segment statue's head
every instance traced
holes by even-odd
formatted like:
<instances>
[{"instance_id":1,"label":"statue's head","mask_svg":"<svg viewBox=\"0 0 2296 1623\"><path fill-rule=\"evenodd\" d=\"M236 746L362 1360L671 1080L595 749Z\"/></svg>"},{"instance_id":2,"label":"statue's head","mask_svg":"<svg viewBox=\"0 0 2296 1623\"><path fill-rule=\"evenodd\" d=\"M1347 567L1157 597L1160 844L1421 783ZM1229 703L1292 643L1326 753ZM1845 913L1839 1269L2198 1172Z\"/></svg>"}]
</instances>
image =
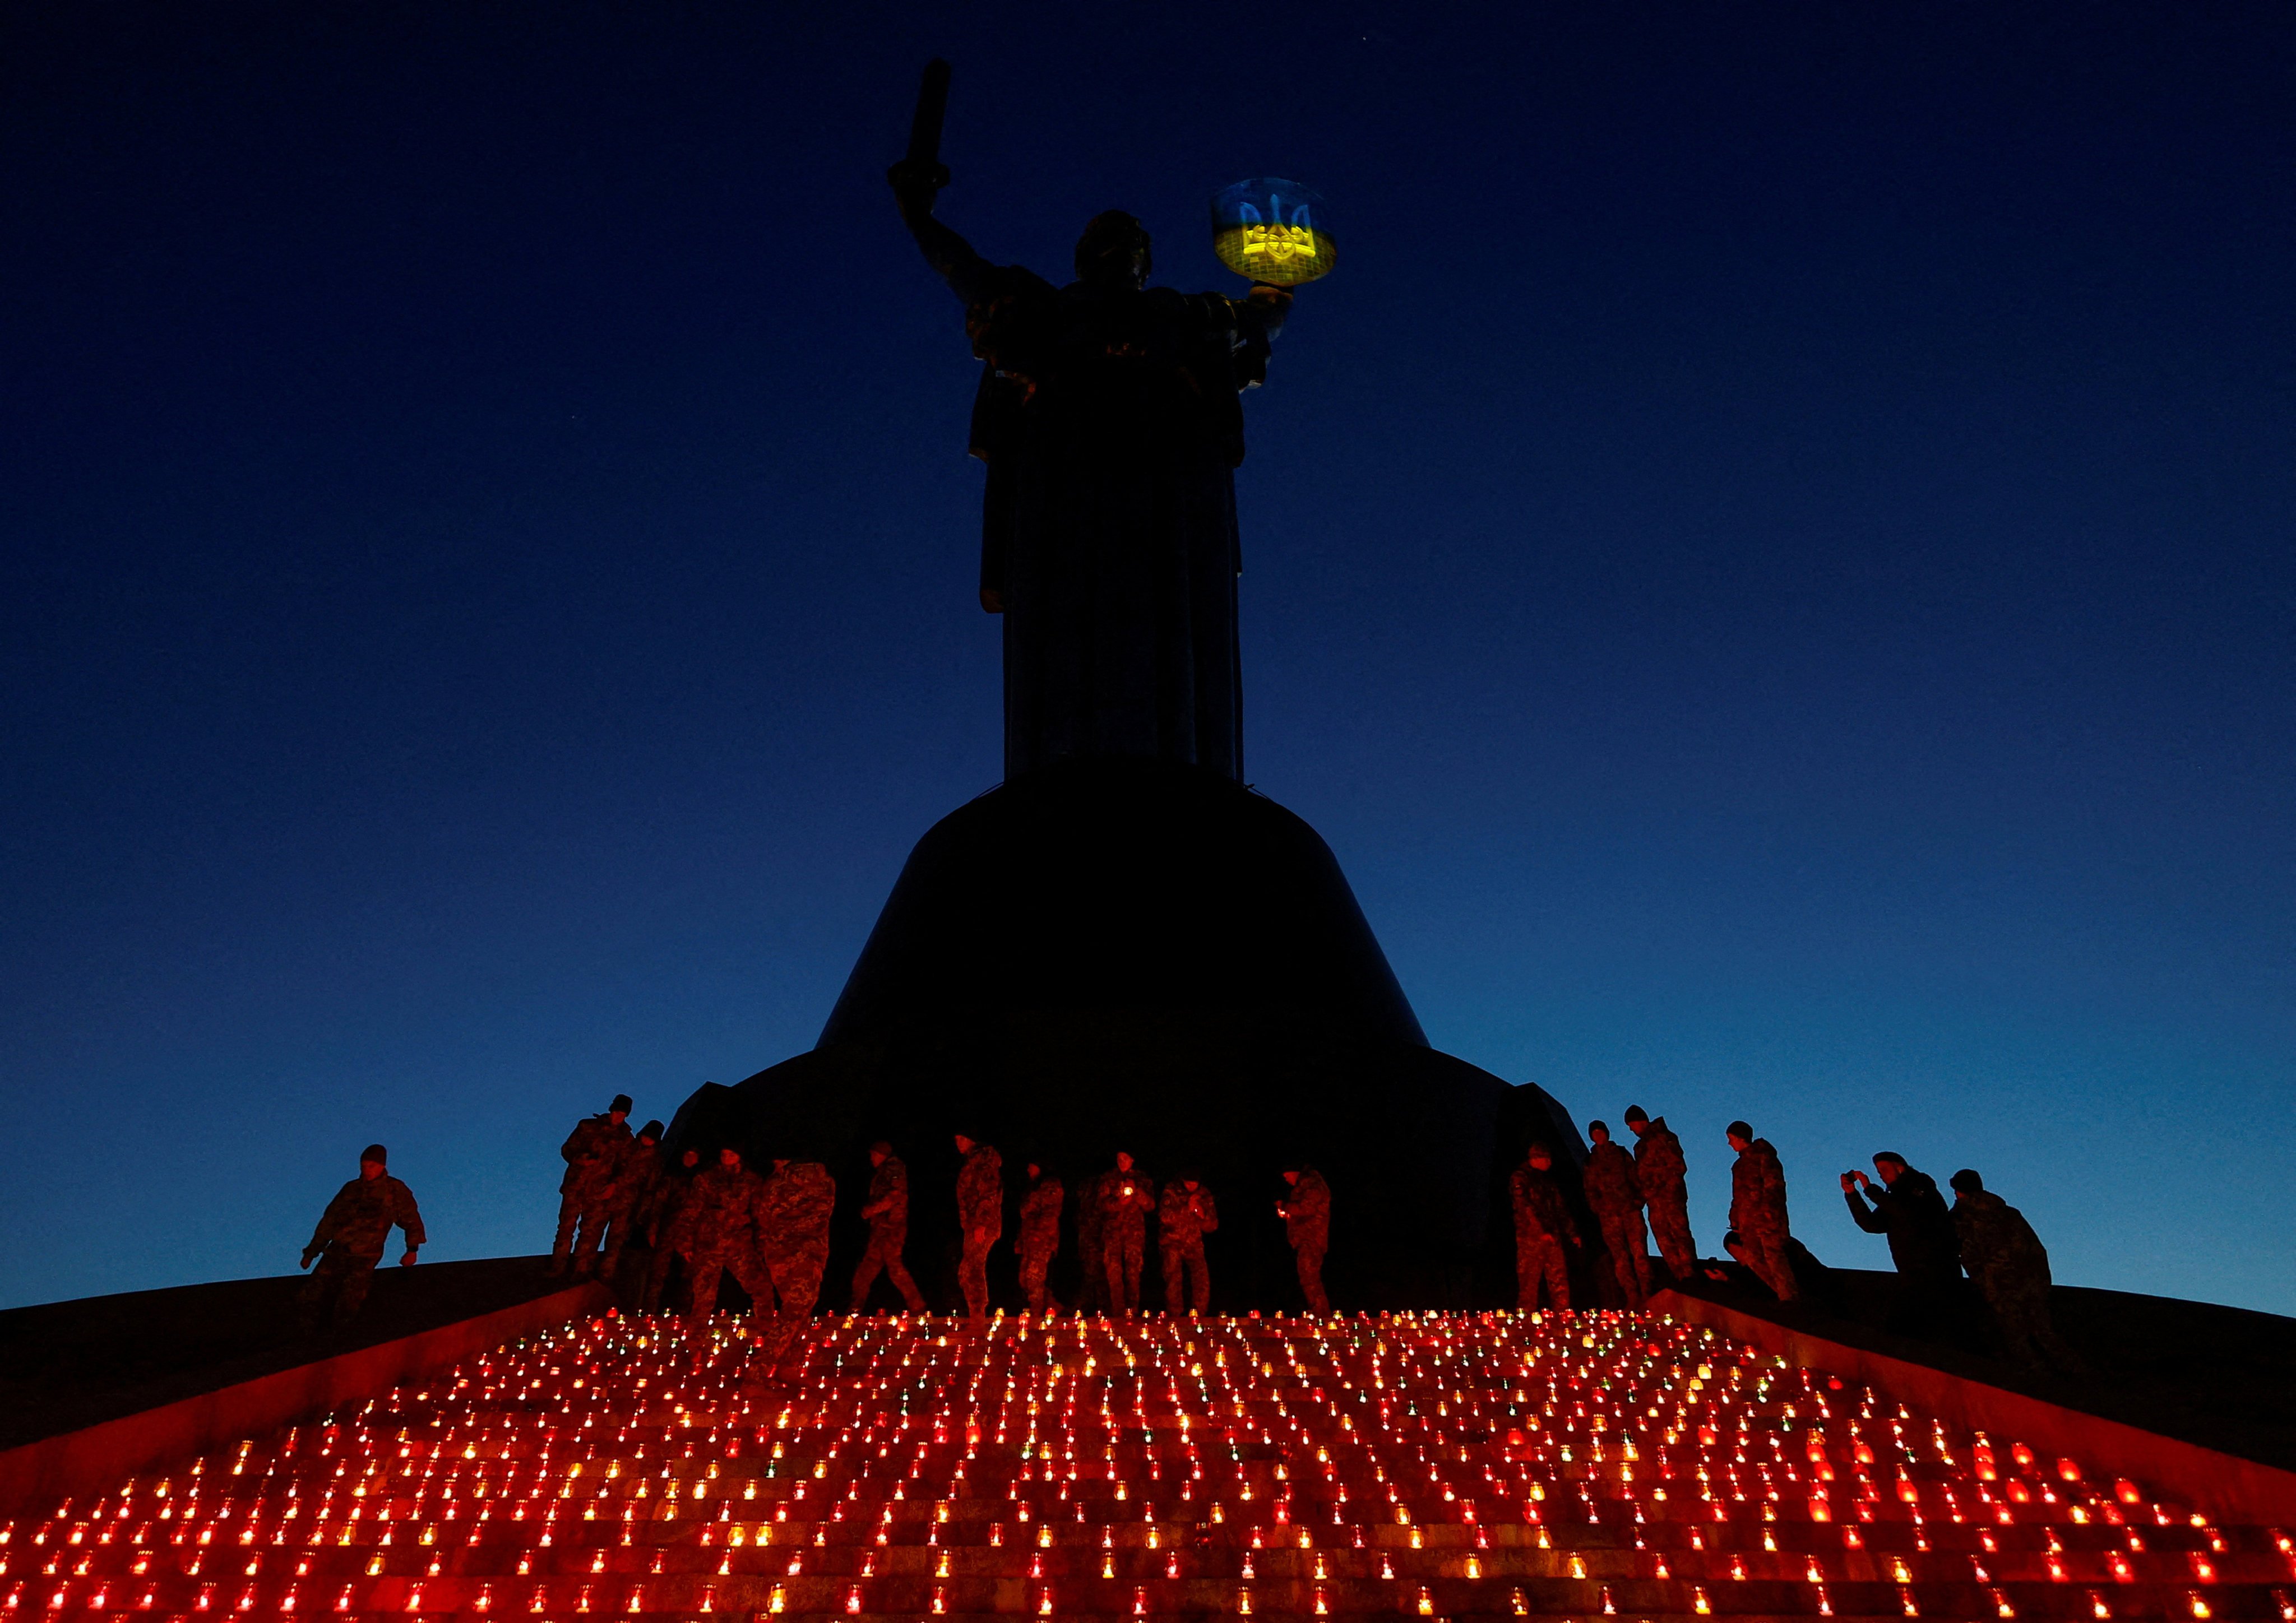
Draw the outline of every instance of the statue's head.
<instances>
[{"instance_id":1,"label":"statue's head","mask_svg":"<svg viewBox=\"0 0 2296 1623\"><path fill-rule=\"evenodd\" d=\"M1152 266L1151 238L1139 219L1122 210L1107 210L1095 217L1086 226L1075 250L1075 267L1078 280L1091 286L1135 290L1144 287Z\"/></svg>"}]
</instances>

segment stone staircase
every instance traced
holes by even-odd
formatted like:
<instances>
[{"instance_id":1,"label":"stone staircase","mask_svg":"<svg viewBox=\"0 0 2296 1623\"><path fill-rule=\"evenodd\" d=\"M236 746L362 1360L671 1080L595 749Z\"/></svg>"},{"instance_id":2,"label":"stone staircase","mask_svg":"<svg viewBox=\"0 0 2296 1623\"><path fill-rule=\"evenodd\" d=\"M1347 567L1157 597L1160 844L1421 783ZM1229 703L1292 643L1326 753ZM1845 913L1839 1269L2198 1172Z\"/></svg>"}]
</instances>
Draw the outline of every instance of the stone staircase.
<instances>
[{"instance_id":1,"label":"stone staircase","mask_svg":"<svg viewBox=\"0 0 2296 1623\"><path fill-rule=\"evenodd\" d=\"M1110 1320L825 1319L776 1374L727 1318L691 1342L668 1319L599 1317L469 1359L456 1371L0 1528L0 1608L10 1617L699 1617L729 1613L817 1618L1830 1618L2296 1619L2296 1545L2280 1528L2221 1524L2094 1459L2039 1458L2013 1438L1957 1434L1866 1389L1662 1315L1611 1312Z\"/></svg>"}]
</instances>

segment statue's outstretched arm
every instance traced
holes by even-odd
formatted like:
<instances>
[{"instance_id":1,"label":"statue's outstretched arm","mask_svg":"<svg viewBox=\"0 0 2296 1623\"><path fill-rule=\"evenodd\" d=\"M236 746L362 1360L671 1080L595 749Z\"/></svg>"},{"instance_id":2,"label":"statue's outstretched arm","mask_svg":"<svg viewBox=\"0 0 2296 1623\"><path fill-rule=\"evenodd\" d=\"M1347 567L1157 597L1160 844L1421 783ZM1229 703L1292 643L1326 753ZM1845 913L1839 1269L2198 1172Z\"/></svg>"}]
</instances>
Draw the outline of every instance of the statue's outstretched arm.
<instances>
[{"instance_id":1,"label":"statue's outstretched arm","mask_svg":"<svg viewBox=\"0 0 2296 1623\"><path fill-rule=\"evenodd\" d=\"M1293 299L1288 291L1267 284L1255 284L1244 299L1230 301L1235 322L1234 334L1235 374L1238 389L1248 389L1265 383L1272 341L1281 333Z\"/></svg>"},{"instance_id":2,"label":"statue's outstretched arm","mask_svg":"<svg viewBox=\"0 0 2296 1623\"><path fill-rule=\"evenodd\" d=\"M961 299L972 303L988 264L960 234L936 218L933 212L940 185L945 183L946 170L922 169L906 160L891 167L887 175L902 217L927 261Z\"/></svg>"},{"instance_id":3,"label":"statue's outstretched arm","mask_svg":"<svg viewBox=\"0 0 2296 1623\"><path fill-rule=\"evenodd\" d=\"M1286 289L1265 283L1254 283L1242 304L1262 334L1270 341L1280 335L1293 302L1293 295Z\"/></svg>"}]
</instances>

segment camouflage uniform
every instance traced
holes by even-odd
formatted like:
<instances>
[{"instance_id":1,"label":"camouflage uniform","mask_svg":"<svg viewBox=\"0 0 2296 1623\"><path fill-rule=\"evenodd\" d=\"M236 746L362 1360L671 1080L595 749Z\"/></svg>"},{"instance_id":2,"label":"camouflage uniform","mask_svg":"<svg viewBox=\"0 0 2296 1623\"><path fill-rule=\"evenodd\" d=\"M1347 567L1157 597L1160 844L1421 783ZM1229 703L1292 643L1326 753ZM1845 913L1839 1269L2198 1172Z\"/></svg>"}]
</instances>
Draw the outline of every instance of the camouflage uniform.
<instances>
[{"instance_id":1,"label":"camouflage uniform","mask_svg":"<svg viewBox=\"0 0 2296 1623\"><path fill-rule=\"evenodd\" d=\"M774 1297L772 1279L758 1256L758 1239L762 1225L763 1180L746 1168L719 1165L707 1168L694 1178L685 1215L692 1300L685 1321L688 1334L699 1332L715 1308L720 1274L730 1270L753 1303L758 1318L771 1311Z\"/></svg>"},{"instance_id":2,"label":"camouflage uniform","mask_svg":"<svg viewBox=\"0 0 2296 1623\"><path fill-rule=\"evenodd\" d=\"M835 1180L821 1162L792 1162L775 1172L764 1186L758 1225L759 1250L771 1275L772 1287L779 1303L778 1314L766 1343L776 1357L803 1332L816 1308L827 1259L835 1197Z\"/></svg>"},{"instance_id":3,"label":"camouflage uniform","mask_svg":"<svg viewBox=\"0 0 2296 1623\"><path fill-rule=\"evenodd\" d=\"M562 1158L569 1164L560 1186L562 1202L553 1250L552 1273L563 1272L570 1250L574 1251L577 1269L587 1272L609 1216L606 1203L616 1171L633 1136L627 1124L615 1124L605 1111L579 1121L562 1147ZM580 1234L578 1247L574 1240L578 1224Z\"/></svg>"},{"instance_id":4,"label":"camouflage uniform","mask_svg":"<svg viewBox=\"0 0 2296 1623\"><path fill-rule=\"evenodd\" d=\"M1102 1175L1099 1194L1101 1261L1110 1312L1128 1311L1138 1307L1140 1275L1144 1254L1144 1215L1156 1208L1153 1183L1136 1168L1130 1174L1112 1169Z\"/></svg>"},{"instance_id":5,"label":"camouflage uniform","mask_svg":"<svg viewBox=\"0 0 2296 1623\"><path fill-rule=\"evenodd\" d=\"M630 1142L624 1149L603 1195L607 1226L606 1236L600 1259L600 1275L610 1283L612 1279L623 1248L630 1234L636 1213L662 1177L659 1141L651 1143L641 1138Z\"/></svg>"},{"instance_id":6,"label":"camouflage uniform","mask_svg":"<svg viewBox=\"0 0 2296 1623\"><path fill-rule=\"evenodd\" d=\"M1519 1309L1528 1311L1539 1307L1542 1284L1550 1307L1567 1309L1571 1304L1565 1247L1578 1243L1578 1234L1562 1188L1550 1171L1537 1168L1527 1160L1511 1175L1510 1192L1516 1242Z\"/></svg>"},{"instance_id":7,"label":"camouflage uniform","mask_svg":"<svg viewBox=\"0 0 2296 1623\"><path fill-rule=\"evenodd\" d=\"M1331 1307L1321 1280L1321 1268L1328 1246L1331 1195L1326 1180L1312 1168L1301 1167L1289 1200L1279 1204L1279 1211L1286 1225L1286 1238L1294 1250L1299 1280L1309 1312L1318 1316L1329 1316Z\"/></svg>"},{"instance_id":8,"label":"camouflage uniform","mask_svg":"<svg viewBox=\"0 0 2296 1623\"><path fill-rule=\"evenodd\" d=\"M642 1200L633 1222L645 1234L651 1250L640 1304L642 1312L659 1310L674 1260L690 1256L692 1247L693 1198L701 1170L680 1167L666 1169Z\"/></svg>"},{"instance_id":9,"label":"camouflage uniform","mask_svg":"<svg viewBox=\"0 0 2296 1623\"><path fill-rule=\"evenodd\" d=\"M316 1329L323 1315L336 1331L347 1325L362 1307L392 1225L402 1227L408 1249L420 1248L426 1237L414 1199L404 1183L386 1174L374 1178L359 1177L344 1184L326 1207L303 1253L306 1262L316 1254L320 1258L298 1294L299 1316L307 1333Z\"/></svg>"},{"instance_id":10,"label":"camouflage uniform","mask_svg":"<svg viewBox=\"0 0 2296 1623\"><path fill-rule=\"evenodd\" d=\"M1786 1192L1781 1163L1773 1144L1757 1137L1740 1153L1733 1167L1730 1225L1740 1235L1746 1262L1783 1303L1798 1299L1799 1291L1787 1250L1789 1233Z\"/></svg>"},{"instance_id":11,"label":"camouflage uniform","mask_svg":"<svg viewBox=\"0 0 2296 1623\"><path fill-rule=\"evenodd\" d=\"M1616 1278L1630 1308L1640 1309L1646 1305L1651 1286L1642 1196L1634 1159L1624 1147L1612 1141L1593 1145L1582 1173L1582 1185L1596 1221Z\"/></svg>"},{"instance_id":12,"label":"camouflage uniform","mask_svg":"<svg viewBox=\"0 0 2296 1623\"><path fill-rule=\"evenodd\" d=\"M1060 1218L1064 1197L1063 1185L1058 1178L1048 1175L1039 1176L1027 1190L1020 1207L1020 1279L1029 1312L1041 1316L1046 1309L1046 1275L1058 1248Z\"/></svg>"},{"instance_id":13,"label":"camouflage uniform","mask_svg":"<svg viewBox=\"0 0 2296 1623\"><path fill-rule=\"evenodd\" d=\"M2053 1279L2046 1249L2021 1212L1991 1191L1960 1192L1951 1212L1962 1261L1990 1307L2012 1358L2030 1367L2042 1368L2046 1360L2071 1373L2084 1370L2084 1361L2054 1328L2049 1304Z\"/></svg>"},{"instance_id":14,"label":"camouflage uniform","mask_svg":"<svg viewBox=\"0 0 2296 1623\"><path fill-rule=\"evenodd\" d=\"M886 1275L911 1314L924 1315L927 1307L903 1260L908 1211L908 1184L906 1165L898 1157L889 1154L873 1172L864 1206L877 1209L868 1218L869 1233L865 1253L852 1279L850 1311L862 1312L868 1294L881 1270Z\"/></svg>"},{"instance_id":15,"label":"camouflage uniform","mask_svg":"<svg viewBox=\"0 0 2296 1623\"><path fill-rule=\"evenodd\" d=\"M1690 1281L1696 1267L1697 1251L1688 1221L1685 1164L1679 1139L1660 1117L1649 1121L1634 1151L1637 1184L1646 1206L1650 1230L1669 1274L1678 1283Z\"/></svg>"},{"instance_id":16,"label":"camouflage uniform","mask_svg":"<svg viewBox=\"0 0 2296 1623\"><path fill-rule=\"evenodd\" d=\"M1218 1227L1216 1204L1210 1192L1199 1184L1192 1193L1182 1180L1175 1179L1166 1184L1159 1204L1160 1263L1168 1311L1177 1316L1183 1309L1183 1269L1189 1271L1189 1304L1197 1314L1209 1310L1210 1283L1202 1236Z\"/></svg>"},{"instance_id":17,"label":"camouflage uniform","mask_svg":"<svg viewBox=\"0 0 2296 1623\"><path fill-rule=\"evenodd\" d=\"M1003 1198L1000 1154L992 1147L978 1142L965 1156L956 1176L955 1195L962 1235L961 1286L970 1318L984 1319L989 1303L985 1266L988 1250L1001 1233Z\"/></svg>"},{"instance_id":18,"label":"camouflage uniform","mask_svg":"<svg viewBox=\"0 0 2296 1623\"><path fill-rule=\"evenodd\" d=\"M1086 1177L1079 1185L1076 1212L1077 1247L1080 1278L1076 1306L1081 1313L1108 1307L1103 1241L1103 1201L1105 1182L1113 1173L1103 1173Z\"/></svg>"}]
</instances>

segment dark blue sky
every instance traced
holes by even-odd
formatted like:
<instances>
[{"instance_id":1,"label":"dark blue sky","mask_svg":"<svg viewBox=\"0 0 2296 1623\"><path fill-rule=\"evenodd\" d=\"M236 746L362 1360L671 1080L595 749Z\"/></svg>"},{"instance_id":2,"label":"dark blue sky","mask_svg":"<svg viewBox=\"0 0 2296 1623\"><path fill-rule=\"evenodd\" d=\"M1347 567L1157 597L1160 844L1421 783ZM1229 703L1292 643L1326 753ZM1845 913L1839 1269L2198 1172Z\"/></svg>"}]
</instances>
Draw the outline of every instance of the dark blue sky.
<instances>
[{"instance_id":1,"label":"dark blue sky","mask_svg":"<svg viewBox=\"0 0 2296 1623\"><path fill-rule=\"evenodd\" d=\"M2296 12L2287 6L1694 4L1231 8L19 4L0 22L0 1303L289 1268L321 1202L374 1136L423 1200L439 1258L546 1245L561 1135L618 1089L652 1113L810 1045L911 841L999 775L996 624L973 607L980 471L962 455L972 376L957 308L906 243L882 186L926 55L955 62L944 215L988 255L1059 275L1086 216L1126 206L1159 232L1158 280L1235 290L1210 252L1206 196L1250 174L1292 174L1328 195L1341 267L1306 292L1250 417L1242 501L1248 775L1331 840L1435 1043L1596 1116L1640 1100L1685 1131L1698 1237L1718 1240L1729 1117L1749 1115L1784 1153L1800 1232L1830 1261L1883 1265L1843 1215L1832 1175L1888 1145L1939 1175L1972 1163L2035 1220L2063 1279L2296 1311L2291 586L2296 586Z\"/></svg>"}]
</instances>

